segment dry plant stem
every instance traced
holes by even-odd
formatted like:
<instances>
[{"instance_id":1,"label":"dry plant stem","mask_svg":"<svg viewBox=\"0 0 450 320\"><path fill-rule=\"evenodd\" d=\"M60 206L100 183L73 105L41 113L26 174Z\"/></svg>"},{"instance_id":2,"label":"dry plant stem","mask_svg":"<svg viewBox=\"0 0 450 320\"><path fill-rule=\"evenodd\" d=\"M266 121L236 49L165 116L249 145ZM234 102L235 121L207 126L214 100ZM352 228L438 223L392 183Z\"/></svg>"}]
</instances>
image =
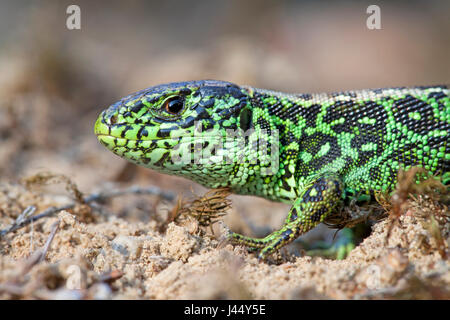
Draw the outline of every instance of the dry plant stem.
<instances>
[{"instance_id":1,"label":"dry plant stem","mask_svg":"<svg viewBox=\"0 0 450 320\"><path fill-rule=\"evenodd\" d=\"M28 187L36 184L41 185L63 182L66 186L66 190L73 195L77 202L83 203L84 199L83 198L83 194L78 188L74 182L72 182L70 178L62 174L57 174L50 172L41 172L33 176L21 180Z\"/></svg>"},{"instance_id":2,"label":"dry plant stem","mask_svg":"<svg viewBox=\"0 0 450 320\"><path fill-rule=\"evenodd\" d=\"M165 191L153 186L147 187L131 186L131 187L124 189L111 190L94 193L84 198L84 203L88 204L89 203L119 196L130 194L141 194L156 195L164 199L170 201L176 197L173 193ZM23 216L28 209L26 209L13 224L9 227L0 231L0 238L1 238L8 233L15 231L29 224L42 218L51 216L56 213L65 210L73 209L77 203L73 202L59 207L51 207L36 215L25 219L18 219ZM27 214L28 217L31 214Z\"/></svg>"},{"instance_id":3,"label":"dry plant stem","mask_svg":"<svg viewBox=\"0 0 450 320\"><path fill-rule=\"evenodd\" d=\"M93 201L97 201L118 196L129 194L143 194L156 195L166 200L171 201L175 199L175 195L171 192L164 191L154 186L146 187L132 186L125 189L112 190L104 191L98 193L94 193L84 199L85 202L88 203Z\"/></svg>"},{"instance_id":4,"label":"dry plant stem","mask_svg":"<svg viewBox=\"0 0 450 320\"><path fill-rule=\"evenodd\" d=\"M48 208L41 213L37 215L28 218L28 219L24 220L19 223L14 222L11 226L5 229L0 231L0 238L9 233L17 230L33 222L45 217L48 217L60 211L71 209L77 204L75 203L70 203L72 204L67 204L63 206L57 207L52 207Z\"/></svg>"},{"instance_id":5,"label":"dry plant stem","mask_svg":"<svg viewBox=\"0 0 450 320\"><path fill-rule=\"evenodd\" d=\"M30 285L20 285L19 283L24 276L36 265L43 261L50 247L55 235L59 228L60 220L59 220L53 224L50 234L43 247L39 249L34 252L22 263L22 267L19 273L13 278L12 282L0 284L0 292L6 292L13 295L21 297L28 296L38 287L37 282ZM25 212L28 208L24 212Z\"/></svg>"},{"instance_id":6,"label":"dry plant stem","mask_svg":"<svg viewBox=\"0 0 450 320\"><path fill-rule=\"evenodd\" d=\"M36 207L32 206L28 206L17 218L10 227L7 228L1 231L0 232L0 237L7 233L12 231L15 230L16 227L19 226L25 222L27 218L29 218L36 211Z\"/></svg>"},{"instance_id":7,"label":"dry plant stem","mask_svg":"<svg viewBox=\"0 0 450 320\"><path fill-rule=\"evenodd\" d=\"M60 220L57 220L52 226L52 230L43 248L42 247L41 256L39 262L43 261L44 260L47 253L50 248L50 247L55 235L59 228Z\"/></svg>"},{"instance_id":8,"label":"dry plant stem","mask_svg":"<svg viewBox=\"0 0 450 320\"><path fill-rule=\"evenodd\" d=\"M388 227L385 239L385 245L387 245L389 239L394 226L399 222L399 218L406 210L408 206L408 202L407 201L411 194L418 193L425 193L429 195L437 195L436 191L440 191L443 195L448 192L445 186L440 182L432 177L422 168L415 167L407 171L400 170L398 174L398 183L395 191L390 200L391 206L390 221L391 221ZM420 177L420 183L416 184L416 180Z\"/></svg>"},{"instance_id":9,"label":"dry plant stem","mask_svg":"<svg viewBox=\"0 0 450 320\"><path fill-rule=\"evenodd\" d=\"M53 240L55 235L59 228L60 220L57 220L52 226L52 230L47 240L43 247L39 249L34 252L23 262L21 270L18 274L13 281L15 283L19 282L21 278L27 274L34 266L44 260L47 253Z\"/></svg>"},{"instance_id":10,"label":"dry plant stem","mask_svg":"<svg viewBox=\"0 0 450 320\"><path fill-rule=\"evenodd\" d=\"M230 195L230 191L226 188L220 188L216 189L211 189L202 196L189 202L184 202L183 200L179 200L177 206L172 214L171 220L175 221L178 219L184 219L189 216L193 218L199 222L200 226L207 227L211 227L211 233L212 231L212 225L217 222L220 217L224 215L227 210L231 207L231 201L226 198Z\"/></svg>"},{"instance_id":11,"label":"dry plant stem","mask_svg":"<svg viewBox=\"0 0 450 320\"><path fill-rule=\"evenodd\" d=\"M118 279L120 279L124 274L122 271L118 270L113 270L104 274L100 275L98 281L101 282L111 283Z\"/></svg>"}]
</instances>

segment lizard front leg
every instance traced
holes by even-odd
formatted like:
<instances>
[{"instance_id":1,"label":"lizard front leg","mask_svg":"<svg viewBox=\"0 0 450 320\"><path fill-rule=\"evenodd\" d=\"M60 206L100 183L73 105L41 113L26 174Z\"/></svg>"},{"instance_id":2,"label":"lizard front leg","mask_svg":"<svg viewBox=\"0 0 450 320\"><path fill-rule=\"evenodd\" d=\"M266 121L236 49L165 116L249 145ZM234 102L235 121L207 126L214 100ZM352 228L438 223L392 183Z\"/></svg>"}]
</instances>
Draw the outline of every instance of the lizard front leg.
<instances>
[{"instance_id":1,"label":"lizard front leg","mask_svg":"<svg viewBox=\"0 0 450 320\"><path fill-rule=\"evenodd\" d=\"M291 242L301 235L309 231L323 221L340 203L343 190L343 185L339 177L333 174L325 174L315 178L303 188L291 208L287 218L281 228L261 239L248 237L232 232L228 233L228 239L235 244L241 244L253 248L261 249L258 258L263 260L272 253Z\"/></svg>"}]
</instances>

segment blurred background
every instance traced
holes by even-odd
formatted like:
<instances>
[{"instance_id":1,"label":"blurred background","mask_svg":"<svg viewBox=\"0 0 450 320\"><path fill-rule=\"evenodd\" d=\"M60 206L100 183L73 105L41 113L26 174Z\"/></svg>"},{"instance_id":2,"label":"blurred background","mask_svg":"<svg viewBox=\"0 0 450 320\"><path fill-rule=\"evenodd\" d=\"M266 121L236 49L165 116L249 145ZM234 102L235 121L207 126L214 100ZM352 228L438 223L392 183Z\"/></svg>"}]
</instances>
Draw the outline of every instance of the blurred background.
<instances>
[{"instance_id":1,"label":"blurred background","mask_svg":"<svg viewBox=\"0 0 450 320\"><path fill-rule=\"evenodd\" d=\"M170 178L130 164L115 156L98 143L93 132L93 125L100 111L123 96L158 83L209 78L289 92L316 92L394 86L441 84L450 83L450 1L256 1L172 1L24 1L2 0L0 4L0 182L14 182L23 177L41 171L50 171L67 175L85 192L91 192L108 182L129 184L156 185L162 188L189 194L202 188L180 178ZM247 200L236 197L234 210L250 217L255 211L257 224L275 226L280 224L286 211L286 206L261 200L249 208ZM81 30L66 29L67 8L71 3L81 7ZM365 11L370 4L377 4L381 10L381 30L369 30L365 24L369 16Z\"/></svg>"}]
</instances>

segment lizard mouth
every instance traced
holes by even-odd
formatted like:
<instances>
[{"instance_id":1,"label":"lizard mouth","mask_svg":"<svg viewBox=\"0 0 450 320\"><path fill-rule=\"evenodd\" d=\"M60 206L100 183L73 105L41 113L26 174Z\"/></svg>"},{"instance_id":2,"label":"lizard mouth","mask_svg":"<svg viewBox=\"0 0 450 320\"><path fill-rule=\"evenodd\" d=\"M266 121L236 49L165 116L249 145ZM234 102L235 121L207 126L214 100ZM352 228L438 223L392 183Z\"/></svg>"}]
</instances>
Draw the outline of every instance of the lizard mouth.
<instances>
[{"instance_id":1,"label":"lizard mouth","mask_svg":"<svg viewBox=\"0 0 450 320\"><path fill-rule=\"evenodd\" d=\"M213 134L205 132L200 135L194 135L190 132L185 132L179 131L176 133L182 133L178 136L170 136L170 134L164 136L160 136L153 134L149 137L144 137L140 140L138 136L134 137L124 135L122 136L114 134L113 126L105 122L101 116L96 121L94 131L100 143L117 155L127 158L141 159L151 155L151 153L159 153L173 150L183 146L185 152L189 149L202 149L211 144L215 143L221 145L224 140L223 135ZM135 132L141 129L134 129ZM193 147L187 148L188 145Z\"/></svg>"},{"instance_id":2,"label":"lizard mouth","mask_svg":"<svg viewBox=\"0 0 450 320\"><path fill-rule=\"evenodd\" d=\"M226 155L239 152L230 139L236 139L236 137L229 137L223 132L214 130L202 132L198 134L191 131L177 130L173 133L169 130L165 131L165 134L156 134L158 127L152 128L143 126L132 128L133 134L117 134L124 131L114 130L117 124L110 125L100 115L95 124L95 133L100 143L115 154L132 162L151 168L157 168L158 170L167 169L168 172L182 168L186 169L193 164L202 162L207 163L211 162L213 166L218 166L220 162L227 161ZM149 134L141 139L135 133L140 131L143 128L149 130ZM120 124L120 126L126 126L126 124Z\"/></svg>"},{"instance_id":3,"label":"lizard mouth","mask_svg":"<svg viewBox=\"0 0 450 320\"><path fill-rule=\"evenodd\" d=\"M97 138L101 144L118 156L126 159L134 163L158 170L166 170L167 174L174 170L181 168L187 169L198 161L199 163L206 160L210 161L214 160L215 152L211 149L214 144L219 147L215 150L223 150L221 138L215 140L211 137L203 139L196 137L162 138L151 140L134 140L123 138L115 137L111 135L99 133ZM217 159L225 161L226 159L222 156Z\"/></svg>"}]
</instances>

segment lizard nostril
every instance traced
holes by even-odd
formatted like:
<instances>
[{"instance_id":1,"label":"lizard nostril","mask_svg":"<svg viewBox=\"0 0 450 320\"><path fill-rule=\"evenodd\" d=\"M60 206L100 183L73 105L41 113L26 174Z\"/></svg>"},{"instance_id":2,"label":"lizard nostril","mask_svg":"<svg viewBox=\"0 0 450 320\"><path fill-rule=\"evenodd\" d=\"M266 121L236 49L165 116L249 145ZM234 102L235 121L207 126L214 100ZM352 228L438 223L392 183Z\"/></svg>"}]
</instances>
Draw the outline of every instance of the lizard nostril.
<instances>
[{"instance_id":1,"label":"lizard nostril","mask_svg":"<svg viewBox=\"0 0 450 320\"><path fill-rule=\"evenodd\" d=\"M117 115L113 115L110 119L110 124L116 124L118 119L118 116Z\"/></svg>"}]
</instances>

